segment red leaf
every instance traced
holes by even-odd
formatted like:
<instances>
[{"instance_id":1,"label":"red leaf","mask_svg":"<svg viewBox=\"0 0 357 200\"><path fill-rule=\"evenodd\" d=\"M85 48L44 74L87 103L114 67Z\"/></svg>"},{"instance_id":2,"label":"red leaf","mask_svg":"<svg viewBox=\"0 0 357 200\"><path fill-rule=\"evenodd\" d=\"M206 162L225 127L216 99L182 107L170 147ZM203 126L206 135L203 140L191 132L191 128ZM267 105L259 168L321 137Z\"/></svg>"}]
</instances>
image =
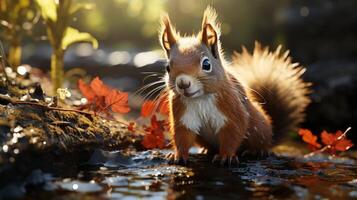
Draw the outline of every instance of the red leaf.
<instances>
[{"instance_id":1,"label":"red leaf","mask_svg":"<svg viewBox=\"0 0 357 200\"><path fill-rule=\"evenodd\" d=\"M126 113L130 111L130 109L128 105L128 93L117 91L119 90L112 89L105 98L106 107L111 107L111 109L113 112L122 113Z\"/></svg>"},{"instance_id":2,"label":"red leaf","mask_svg":"<svg viewBox=\"0 0 357 200\"><path fill-rule=\"evenodd\" d=\"M129 130L127 131L134 132L135 132L135 122L130 122L127 128Z\"/></svg>"},{"instance_id":3,"label":"red leaf","mask_svg":"<svg viewBox=\"0 0 357 200\"><path fill-rule=\"evenodd\" d=\"M166 96L162 96L160 99L159 106L159 113L163 115L169 115L169 103L167 95L164 95Z\"/></svg>"},{"instance_id":4,"label":"red leaf","mask_svg":"<svg viewBox=\"0 0 357 200\"><path fill-rule=\"evenodd\" d=\"M164 129L165 131L164 124L166 124L166 122L164 120L160 121L157 120L156 115L153 115L151 118L151 126L145 129L146 133L142 142L142 144L145 148L149 149L156 148L164 148L165 146L165 142Z\"/></svg>"},{"instance_id":5,"label":"red leaf","mask_svg":"<svg viewBox=\"0 0 357 200\"><path fill-rule=\"evenodd\" d=\"M153 114L154 113L155 105L156 105L154 101L148 100L144 102L141 109L141 116L143 117L147 117Z\"/></svg>"},{"instance_id":6,"label":"red leaf","mask_svg":"<svg viewBox=\"0 0 357 200\"><path fill-rule=\"evenodd\" d=\"M99 78L100 77L97 77L91 81L90 86L97 96L106 96L110 94L108 93L110 93L112 89L108 86L103 83Z\"/></svg>"},{"instance_id":7,"label":"red leaf","mask_svg":"<svg viewBox=\"0 0 357 200\"><path fill-rule=\"evenodd\" d=\"M165 143L164 138L161 137L153 134L146 134L142 142L142 145L147 149L159 148L163 148Z\"/></svg>"},{"instance_id":8,"label":"red leaf","mask_svg":"<svg viewBox=\"0 0 357 200\"><path fill-rule=\"evenodd\" d=\"M335 149L338 151L346 151L352 147L353 145L353 144L350 140L346 139L343 139L339 141L335 144Z\"/></svg>"},{"instance_id":9,"label":"red leaf","mask_svg":"<svg viewBox=\"0 0 357 200\"><path fill-rule=\"evenodd\" d=\"M78 86L83 96L90 102L94 101L94 100L96 96L95 92L92 89L88 84L84 83L84 82L81 78L78 82Z\"/></svg>"},{"instance_id":10,"label":"red leaf","mask_svg":"<svg viewBox=\"0 0 357 200\"><path fill-rule=\"evenodd\" d=\"M321 147L321 143L320 145L317 141L317 136L313 135L311 131L307 129L300 129L299 131L299 135L302 136L303 141L308 144L309 144L311 148L316 149L322 148Z\"/></svg>"},{"instance_id":11,"label":"red leaf","mask_svg":"<svg viewBox=\"0 0 357 200\"><path fill-rule=\"evenodd\" d=\"M141 115L142 117L146 117L150 116L156 112L157 113L159 113L163 115L169 115L169 104L167 95L163 95L165 96L160 96L158 102L157 102L150 100L145 101L142 106L141 111Z\"/></svg>"},{"instance_id":12,"label":"red leaf","mask_svg":"<svg viewBox=\"0 0 357 200\"><path fill-rule=\"evenodd\" d=\"M321 138L323 143L326 145L330 145L330 151L333 153L335 153L335 151L345 151L352 147L353 145L353 143L344 136L342 131L337 131L335 134L331 133L326 132L328 131L323 131L321 134Z\"/></svg>"},{"instance_id":13,"label":"red leaf","mask_svg":"<svg viewBox=\"0 0 357 200\"><path fill-rule=\"evenodd\" d=\"M326 145L332 145L333 143L333 141L334 143L336 139L334 135L335 134L331 134L327 133L328 132L324 130L321 134L321 136L320 136L323 144L324 143Z\"/></svg>"}]
</instances>

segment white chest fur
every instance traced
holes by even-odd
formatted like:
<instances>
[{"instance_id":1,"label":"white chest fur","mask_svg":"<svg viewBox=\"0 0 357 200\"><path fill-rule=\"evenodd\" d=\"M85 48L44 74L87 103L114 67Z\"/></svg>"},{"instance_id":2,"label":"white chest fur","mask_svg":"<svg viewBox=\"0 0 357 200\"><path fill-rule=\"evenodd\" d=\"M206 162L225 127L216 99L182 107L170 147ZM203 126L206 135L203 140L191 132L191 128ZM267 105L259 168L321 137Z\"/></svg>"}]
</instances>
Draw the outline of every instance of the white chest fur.
<instances>
[{"instance_id":1,"label":"white chest fur","mask_svg":"<svg viewBox=\"0 0 357 200\"><path fill-rule=\"evenodd\" d=\"M180 119L181 123L194 132L204 137L207 134L212 135L212 133L204 133L200 131L208 126L211 131L213 131L213 135L217 133L225 124L226 120L226 116L217 108L216 103L216 98L212 93L211 95L207 95L196 98L188 99L184 99L184 103L186 107L186 110L184 114Z\"/></svg>"}]
</instances>

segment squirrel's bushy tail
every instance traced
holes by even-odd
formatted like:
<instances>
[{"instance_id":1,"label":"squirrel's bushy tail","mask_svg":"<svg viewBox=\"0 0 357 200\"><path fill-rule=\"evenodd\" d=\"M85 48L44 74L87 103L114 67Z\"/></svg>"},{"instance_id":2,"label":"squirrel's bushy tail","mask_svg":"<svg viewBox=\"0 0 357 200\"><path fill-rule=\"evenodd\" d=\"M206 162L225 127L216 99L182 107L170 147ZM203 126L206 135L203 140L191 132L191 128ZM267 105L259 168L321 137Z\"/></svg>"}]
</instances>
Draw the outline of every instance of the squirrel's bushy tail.
<instances>
[{"instance_id":1,"label":"squirrel's bushy tail","mask_svg":"<svg viewBox=\"0 0 357 200\"><path fill-rule=\"evenodd\" d=\"M297 63L293 63L289 55L289 51L281 52L281 45L273 52L266 47L262 48L260 44L256 42L253 54L251 54L243 47L242 53L234 53L233 60L233 65L238 79L242 84L246 86L246 90L249 96L260 102L262 107L272 120L274 140L279 140L283 134L297 129L299 124L303 121L305 116L304 111L306 107L310 102L308 95L310 92L309 88L310 84L303 81L301 77L305 70L306 69Z\"/></svg>"}]
</instances>

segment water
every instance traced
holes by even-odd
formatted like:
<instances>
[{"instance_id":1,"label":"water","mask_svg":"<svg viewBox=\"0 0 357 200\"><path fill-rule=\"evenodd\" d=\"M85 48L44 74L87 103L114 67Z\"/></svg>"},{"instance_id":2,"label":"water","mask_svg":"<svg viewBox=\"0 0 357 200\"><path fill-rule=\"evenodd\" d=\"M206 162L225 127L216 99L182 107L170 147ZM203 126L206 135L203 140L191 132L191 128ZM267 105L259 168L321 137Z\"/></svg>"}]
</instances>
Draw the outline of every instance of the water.
<instances>
[{"instance_id":1,"label":"water","mask_svg":"<svg viewBox=\"0 0 357 200\"><path fill-rule=\"evenodd\" d=\"M74 173L64 176L37 171L32 176L39 183L26 188L23 199L141 199L245 199L249 198L258 199L321 199L325 198L340 199L357 198L357 165L355 159L343 157L333 157L325 155L317 155L309 158L293 155L287 153L283 156L272 156L262 159L241 159L239 166L227 167L211 164L210 159L207 155L197 153L191 156L188 166L168 165L164 157L170 150L134 152L136 151L124 151L108 152L100 150L96 150L90 159L85 163Z\"/></svg>"}]
</instances>

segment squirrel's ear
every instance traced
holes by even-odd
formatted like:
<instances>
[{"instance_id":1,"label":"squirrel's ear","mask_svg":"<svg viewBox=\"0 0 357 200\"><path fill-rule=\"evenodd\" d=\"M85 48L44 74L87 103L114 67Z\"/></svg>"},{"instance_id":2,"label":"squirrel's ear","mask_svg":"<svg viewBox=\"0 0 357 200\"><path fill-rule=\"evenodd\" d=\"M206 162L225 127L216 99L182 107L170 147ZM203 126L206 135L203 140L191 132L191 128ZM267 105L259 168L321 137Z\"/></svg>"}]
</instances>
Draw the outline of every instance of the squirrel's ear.
<instances>
[{"instance_id":1,"label":"squirrel's ear","mask_svg":"<svg viewBox=\"0 0 357 200\"><path fill-rule=\"evenodd\" d=\"M161 18L161 30L159 34L159 38L162 46L166 51L168 55L169 51L174 44L176 43L177 39L177 34L174 27L171 26L171 23L169 18L167 14L163 14Z\"/></svg>"},{"instance_id":2,"label":"squirrel's ear","mask_svg":"<svg viewBox=\"0 0 357 200\"><path fill-rule=\"evenodd\" d=\"M202 42L206 44L211 50L213 56L217 58L218 54L218 45L220 34L220 26L218 22L217 21L217 16L216 12L211 6L207 7L204 13L202 24L202 29L200 33L200 35Z\"/></svg>"}]
</instances>

